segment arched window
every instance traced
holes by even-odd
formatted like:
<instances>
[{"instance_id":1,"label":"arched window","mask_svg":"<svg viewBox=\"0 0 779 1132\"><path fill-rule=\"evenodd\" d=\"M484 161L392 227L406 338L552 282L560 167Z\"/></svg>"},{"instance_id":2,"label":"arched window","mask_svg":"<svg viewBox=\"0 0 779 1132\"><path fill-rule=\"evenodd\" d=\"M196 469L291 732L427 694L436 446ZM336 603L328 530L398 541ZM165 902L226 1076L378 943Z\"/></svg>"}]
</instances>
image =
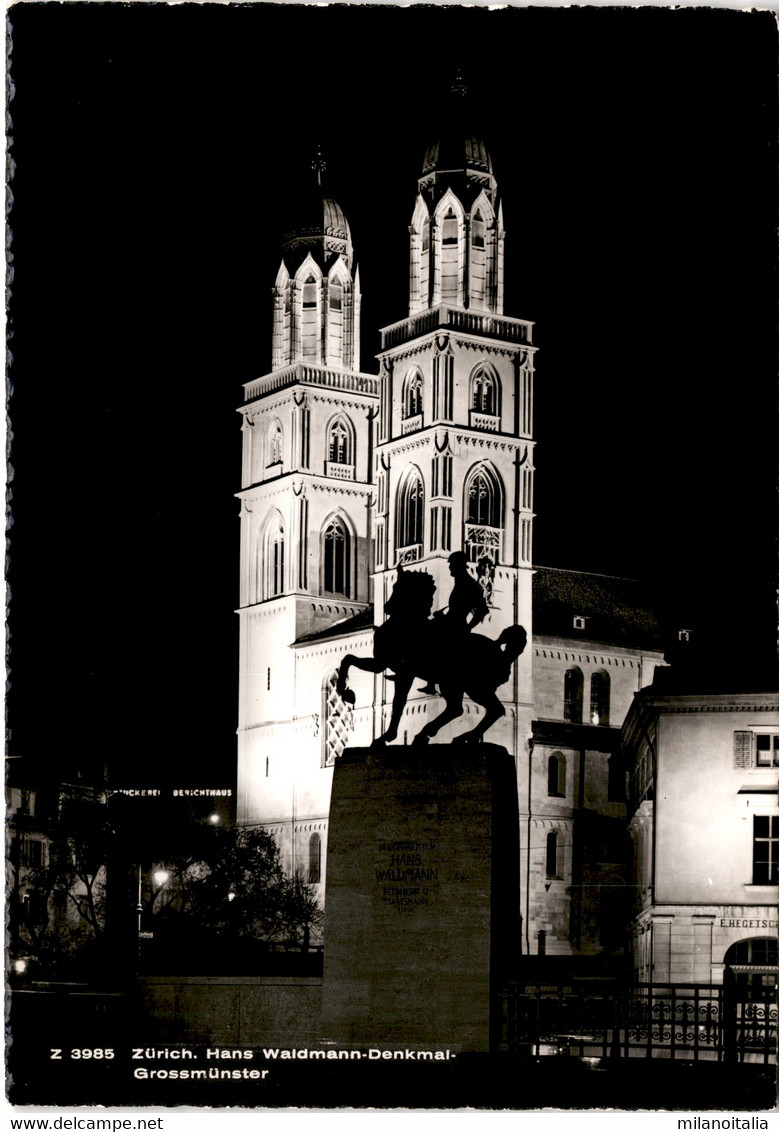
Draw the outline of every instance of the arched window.
<instances>
[{"instance_id":1,"label":"arched window","mask_svg":"<svg viewBox=\"0 0 779 1132\"><path fill-rule=\"evenodd\" d=\"M557 832L553 831L547 834L546 843L546 872L547 876L555 877L558 876L558 837Z\"/></svg>"},{"instance_id":2,"label":"arched window","mask_svg":"<svg viewBox=\"0 0 779 1132\"><path fill-rule=\"evenodd\" d=\"M349 465L353 464L352 441L352 431L347 421L342 417L337 417L330 426L328 434L328 458L330 463Z\"/></svg>"},{"instance_id":3,"label":"arched window","mask_svg":"<svg viewBox=\"0 0 779 1132\"><path fill-rule=\"evenodd\" d=\"M469 268L469 305L476 309L482 309L486 306L487 274L487 255L485 247L486 226L481 211L477 209L471 218L470 231L471 242ZM494 410L482 410L487 413Z\"/></svg>"},{"instance_id":4,"label":"arched window","mask_svg":"<svg viewBox=\"0 0 779 1132\"><path fill-rule=\"evenodd\" d=\"M268 524L265 537L265 598L271 598L284 592L285 542L283 523L280 515L276 514Z\"/></svg>"},{"instance_id":5,"label":"arched window","mask_svg":"<svg viewBox=\"0 0 779 1132\"><path fill-rule=\"evenodd\" d=\"M459 233L460 223L452 207L449 207L442 221L441 256L441 301L446 302L452 302L457 303L460 299L458 286L460 274L459 249Z\"/></svg>"},{"instance_id":6,"label":"arched window","mask_svg":"<svg viewBox=\"0 0 779 1132\"><path fill-rule=\"evenodd\" d=\"M323 753L322 760L323 766L331 766L342 753L347 744L350 716L348 705L344 703L337 690L338 673L335 669L326 675L323 685Z\"/></svg>"},{"instance_id":7,"label":"arched window","mask_svg":"<svg viewBox=\"0 0 779 1132\"><path fill-rule=\"evenodd\" d=\"M565 797L566 793L566 763L565 756L559 751L549 756L548 765L548 795L552 797Z\"/></svg>"},{"instance_id":8,"label":"arched window","mask_svg":"<svg viewBox=\"0 0 779 1132\"><path fill-rule=\"evenodd\" d=\"M321 838L319 832L313 832L309 839L309 857L308 884L316 884L320 882L321 878Z\"/></svg>"},{"instance_id":9,"label":"arched window","mask_svg":"<svg viewBox=\"0 0 779 1132\"><path fill-rule=\"evenodd\" d=\"M398 548L414 548L416 557L421 558L424 526L424 488L421 475L417 468L412 468L400 487L398 502Z\"/></svg>"},{"instance_id":10,"label":"arched window","mask_svg":"<svg viewBox=\"0 0 779 1132\"><path fill-rule=\"evenodd\" d=\"M500 501L498 485L494 476L490 474L488 470L483 469L476 472L470 480L468 487L468 523L496 527L500 527Z\"/></svg>"},{"instance_id":11,"label":"arched window","mask_svg":"<svg viewBox=\"0 0 779 1132\"><path fill-rule=\"evenodd\" d=\"M564 681L564 720L573 723L582 723L583 707L583 673L577 666L566 671Z\"/></svg>"},{"instance_id":12,"label":"arched window","mask_svg":"<svg viewBox=\"0 0 779 1132\"><path fill-rule=\"evenodd\" d=\"M477 210L472 219L471 224L471 235L473 247L483 249L485 246L485 223L480 211Z\"/></svg>"},{"instance_id":13,"label":"arched window","mask_svg":"<svg viewBox=\"0 0 779 1132\"><path fill-rule=\"evenodd\" d=\"M423 410L423 383L421 374L418 370L414 370L407 377L404 385L403 402L403 419L408 419L421 415Z\"/></svg>"},{"instance_id":14,"label":"arched window","mask_svg":"<svg viewBox=\"0 0 779 1132\"><path fill-rule=\"evenodd\" d=\"M267 439L267 458L266 463L268 467L282 462L282 457L283 435L281 423L277 419L273 419L268 426Z\"/></svg>"},{"instance_id":15,"label":"arched window","mask_svg":"<svg viewBox=\"0 0 779 1132\"><path fill-rule=\"evenodd\" d=\"M738 998L743 1001L753 998L758 1001L763 1001L767 990L775 992L777 984L777 971L779 967L779 941L774 937L755 937L738 941L729 947L724 956L725 968L755 968L751 970L736 970L734 974L734 982L739 989Z\"/></svg>"},{"instance_id":16,"label":"arched window","mask_svg":"<svg viewBox=\"0 0 779 1132\"><path fill-rule=\"evenodd\" d=\"M323 566L322 583L324 592L349 596L350 588L350 542L348 530L340 518L334 516L324 528L322 539Z\"/></svg>"},{"instance_id":17,"label":"arched window","mask_svg":"<svg viewBox=\"0 0 779 1132\"><path fill-rule=\"evenodd\" d=\"M327 359L328 364L339 367L345 364L345 330L344 307L345 287L341 278L336 276L330 278L328 286L327 346Z\"/></svg>"},{"instance_id":18,"label":"arched window","mask_svg":"<svg viewBox=\"0 0 779 1132\"><path fill-rule=\"evenodd\" d=\"M495 472L485 465L478 465L466 479L464 504L465 520L463 543L469 561L477 562L486 554L495 565L500 557L503 502L503 490L501 482Z\"/></svg>"},{"instance_id":19,"label":"arched window","mask_svg":"<svg viewBox=\"0 0 779 1132\"><path fill-rule=\"evenodd\" d=\"M313 274L304 281L302 289L301 333L300 339L301 347L301 354L303 358L316 360L318 356L319 327L318 322L318 295L319 285Z\"/></svg>"},{"instance_id":20,"label":"arched window","mask_svg":"<svg viewBox=\"0 0 779 1132\"><path fill-rule=\"evenodd\" d=\"M499 382L495 373L489 367L481 366L474 371L471 381L471 408L476 413L491 416L499 415Z\"/></svg>"},{"instance_id":21,"label":"arched window","mask_svg":"<svg viewBox=\"0 0 779 1132\"><path fill-rule=\"evenodd\" d=\"M605 726L609 726L610 696L610 678L608 673L604 671L594 672L591 678L590 714L592 724Z\"/></svg>"}]
</instances>

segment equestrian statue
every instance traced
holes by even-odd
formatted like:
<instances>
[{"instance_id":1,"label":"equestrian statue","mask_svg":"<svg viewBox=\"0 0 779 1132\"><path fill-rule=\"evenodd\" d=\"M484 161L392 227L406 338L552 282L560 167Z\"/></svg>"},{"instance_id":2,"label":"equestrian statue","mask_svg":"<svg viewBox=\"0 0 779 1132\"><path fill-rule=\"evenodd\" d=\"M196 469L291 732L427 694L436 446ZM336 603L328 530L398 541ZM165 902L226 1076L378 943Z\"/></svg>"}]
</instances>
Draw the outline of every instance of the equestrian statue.
<instances>
[{"instance_id":1,"label":"equestrian statue","mask_svg":"<svg viewBox=\"0 0 779 1132\"><path fill-rule=\"evenodd\" d=\"M456 737L453 742L476 742L506 712L495 691L509 679L512 665L528 643L526 631L521 625L508 626L496 640L471 632L487 616L488 608L481 586L468 573L466 555L459 550L450 556L449 564L454 583L447 612L441 611L431 618L435 582L429 574L406 570L399 564L396 583L385 607L386 621L374 630L374 657L364 658L347 653L339 668L337 690L344 701L353 705L355 697L347 682L351 666L376 674L391 668L395 687L389 726L373 745L388 744L395 739L413 681L418 677L426 681L423 692L434 693L437 685L445 702L444 711L425 725L413 741L414 745L428 743L444 726L463 714L463 695L485 708L485 715L474 728Z\"/></svg>"}]
</instances>

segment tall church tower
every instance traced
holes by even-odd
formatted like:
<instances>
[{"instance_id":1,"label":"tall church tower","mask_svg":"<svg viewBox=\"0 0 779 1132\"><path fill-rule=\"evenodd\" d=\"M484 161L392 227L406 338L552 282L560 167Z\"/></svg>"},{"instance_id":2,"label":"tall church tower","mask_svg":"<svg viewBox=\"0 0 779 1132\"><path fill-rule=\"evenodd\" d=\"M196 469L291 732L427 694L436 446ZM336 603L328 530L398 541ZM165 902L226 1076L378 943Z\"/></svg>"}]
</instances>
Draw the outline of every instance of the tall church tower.
<instances>
[{"instance_id":1,"label":"tall church tower","mask_svg":"<svg viewBox=\"0 0 779 1132\"><path fill-rule=\"evenodd\" d=\"M383 620L383 606L392 591L399 565L429 572L437 584L435 607L445 607L452 585L447 559L453 551L463 550L484 587L492 611L480 631L496 638L505 626L521 623L531 638L533 463L532 416L533 364L532 323L503 316L503 215L499 191L485 143L467 127L465 91L454 87L446 132L427 150L410 226L409 317L381 330L379 435L375 458L376 498L375 602L377 624ZM532 720L531 652L528 648L515 665L510 683L497 691L506 708L506 717L490 731L490 739L518 755L525 751ZM438 714L437 703L412 704L411 712ZM381 695L385 723L390 710Z\"/></svg>"},{"instance_id":2,"label":"tall church tower","mask_svg":"<svg viewBox=\"0 0 779 1132\"><path fill-rule=\"evenodd\" d=\"M377 406L377 378L359 372L360 288L349 226L341 208L323 189L324 162L316 157L308 193L298 207L295 229L285 237L273 294L272 371L245 385L241 504L240 675L238 743L238 821L274 828L289 867L295 866L294 825L301 780L306 780L292 732L296 715L296 640L368 609L370 577L372 432ZM326 797L305 802L309 816L328 811Z\"/></svg>"}]
</instances>

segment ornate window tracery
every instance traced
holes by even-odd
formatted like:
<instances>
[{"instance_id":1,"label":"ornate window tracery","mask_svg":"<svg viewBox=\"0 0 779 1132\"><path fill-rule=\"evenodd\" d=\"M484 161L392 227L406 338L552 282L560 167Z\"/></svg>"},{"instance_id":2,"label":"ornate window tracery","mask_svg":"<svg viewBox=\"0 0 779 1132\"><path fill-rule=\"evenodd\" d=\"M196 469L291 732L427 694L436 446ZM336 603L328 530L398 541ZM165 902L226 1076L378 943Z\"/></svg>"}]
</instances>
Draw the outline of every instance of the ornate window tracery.
<instances>
[{"instance_id":1,"label":"ornate window tracery","mask_svg":"<svg viewBox=\"0 0 779 1132\"><path fill-rule=\"evenodd\" d=\"M407 419L420 416L423 410L423 386L422 375L418 370L414 370L406 378L403 395L403 419Z\"/></svg>"},{"instance_id":2,"label":"ornate window tracery","mask_svg":"<svg viewBox=\"0 0 779 1132\"><path fill-rule=\"evenodd\" d=\"M399 552L398 561L411 561L421 558L424 528L424 488L421 474L417 468L413 468L404 481L399 491L398 506L398 536L397 543ZM403 556L404 549L408 552Z\"/></svg>"},{"instance_id":3,"label":"ornate window tracery","mask_svg":"<svg viewBox=\"0 0 779 1132\"><path fill-rule=\"evenodd\" d=\"M348 530L342 520L336 516L327 523L322 535L323 559L323 592L334 593L350 596L350 539Z\"/></svg>"},{"instance_id":4,"label":"ornate window tracery","mask_svg":"<svg viewBox=\"0 0 779 1132\"><path fill-rule=\"evenodd\" d=\"M500 554L503 502L502 484L496 474L487 466L479 466L471 474L466 482L464 507L466 515L463 542L469 561L477 562L486 554L494 565L498 562Z\"/></svg>"},{"instance_id":5,"label":"ornate window tracery","mask_svg":"<svg viewBox=\"0 0 779 1132\"><path fill-rule=\"evenodd\" d=\"M351 728L351 713L349 707L337 692L338 670L334 669L326 675L323 685L323 747L322 766L332 766L337 758L342 754L347 744L348 733Z\"/></svg>"},{"instance_id":6,"label":"ornate window tracery","mask_svg":"<svg viewBox=\"0 0 779 1132\"><path fill-rule=\"evenodd\" d=\"M490 416L497 416L499 412L499 382L497 377L490 367L480 366L474 372L471 379L471 408L474 413Z\"/></svg>"}]
</instances>

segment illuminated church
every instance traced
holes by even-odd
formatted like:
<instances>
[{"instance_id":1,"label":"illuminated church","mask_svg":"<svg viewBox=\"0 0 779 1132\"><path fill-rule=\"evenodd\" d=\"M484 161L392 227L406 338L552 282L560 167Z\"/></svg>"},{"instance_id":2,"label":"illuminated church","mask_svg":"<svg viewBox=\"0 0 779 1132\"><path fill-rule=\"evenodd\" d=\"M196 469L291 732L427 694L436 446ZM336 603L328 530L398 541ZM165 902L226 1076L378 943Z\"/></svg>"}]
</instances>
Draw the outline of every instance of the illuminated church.
<instances>
[{"instance_id":1,"label":"illuminated church","mask_svg":"<svg viewBox=\"0 0 779 1132\"><path fill-rule=\"evenodd\" d=\"M273 289L272 370L245 385L241 503L240 679L237 821L274 831L289 869L324 891L332 767L345 748L368 746L388 725L394 685L384 674L351 673L355 706L344 704L335 688L337 669L345 653L372 656L373 626L380 624L400 566L432 574L436 587L434 610L446 606L452 584L447 562L452 551L464 550L491 609L479 631L495 639L508 625L523 624L530 641L498 693L506 712L486 738L506 748L516 760L520 823L522 951L566 955L619 952L619 895L624 884L625 772L617 757L619 729L634 696L662 662L657 625L635 581L533 566L534 476L533 396L535 352L532 322L503 314L505 225L500 191L484 141L454 127L427 147L410 222L408 317L382 329L377 374L360 369L361 286L347 217L323 187L323 161L315 159L310 198L284 242ZM444 704L417 681L411 691L397 742L407 743ZM466 700L464 715L440 733L443 743L477 723L481 709Z\"/></svg>"}]
</instances>

